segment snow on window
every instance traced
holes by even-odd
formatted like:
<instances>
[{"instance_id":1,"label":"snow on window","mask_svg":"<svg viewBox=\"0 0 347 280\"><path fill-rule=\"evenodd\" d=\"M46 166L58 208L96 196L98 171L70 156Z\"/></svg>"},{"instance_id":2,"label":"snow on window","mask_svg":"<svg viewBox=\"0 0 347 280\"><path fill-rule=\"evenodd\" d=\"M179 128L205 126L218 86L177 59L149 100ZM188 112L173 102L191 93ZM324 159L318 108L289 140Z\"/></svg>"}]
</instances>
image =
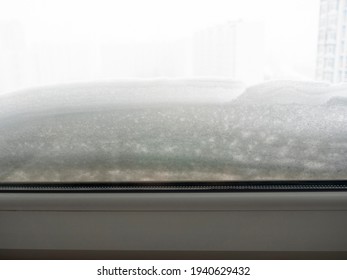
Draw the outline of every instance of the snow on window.
<instances>
[{"instance_id":1,"label":"snow on window","mask_svg":"<svg viewBox=\"0 0 347 280\"><path fill-rule=\"evenodd\" d=\"M245 88L241 84L226 80L183 80L137 81L118 83L85 84L34 89L1 96L0 109L0 181L133 181L228 180L291 179L347 179L345 156L347 152L347 86L332 86L328 84L291 81L269 82ZM191 102L198 97L199 102Z\"/></svg>"}]
</instances>

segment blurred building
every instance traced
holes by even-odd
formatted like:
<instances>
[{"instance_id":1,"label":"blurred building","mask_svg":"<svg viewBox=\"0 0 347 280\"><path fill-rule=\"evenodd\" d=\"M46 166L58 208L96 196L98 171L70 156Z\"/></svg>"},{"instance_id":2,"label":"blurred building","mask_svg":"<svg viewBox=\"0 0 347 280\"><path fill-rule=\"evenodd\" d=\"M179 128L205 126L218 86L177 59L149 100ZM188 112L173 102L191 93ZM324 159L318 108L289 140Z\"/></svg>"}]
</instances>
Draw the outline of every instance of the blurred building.
<instances>
[{"instance_id":1,"label":"blurred building","mask_svg":"<svg viewBox=\"0 0 347 280\"><path fill-rule=\"evenodd\" d=\"M264 32L262 24L250 22L235 21L205 29L195 33L193 37L193 48L192 46L193 60L192 70L194 76L225 77L250 82L256 82L263 81L264 77L265 50L264 49Z\"/></svg>"},{"instance_id":2,"label":"blurred building","mask_svg":"<svg viewBox=\"0 0 347 280\"><path fill-rule=\"evenodd\" d=\"M347 1L343 0L321 0L320 6L319 25L319 29L316 66L316 79L322 81L333 82L331 83L347 82L347 36L346 30L347 18Z\"/></svg>"},{"instance_id":3,"label":"blurred building","mask_svg":"<svg viewBox=\"0 0 347 280\"><path fill-rule=\"evenodd\" d=\"M161 40L148 42L109 42L74 40L49 40L44 37L37 39L29 37L33 32L29 27L15 21L0 22L0 94L25 87L62 83L103 79L131 78L182 77L213 77L233 79L251 83L263 81L264 77L264 55L262 26L258 24L239 21L226 23L196 32L186 37L168 41Z\"/></svg>"}]
</instances>

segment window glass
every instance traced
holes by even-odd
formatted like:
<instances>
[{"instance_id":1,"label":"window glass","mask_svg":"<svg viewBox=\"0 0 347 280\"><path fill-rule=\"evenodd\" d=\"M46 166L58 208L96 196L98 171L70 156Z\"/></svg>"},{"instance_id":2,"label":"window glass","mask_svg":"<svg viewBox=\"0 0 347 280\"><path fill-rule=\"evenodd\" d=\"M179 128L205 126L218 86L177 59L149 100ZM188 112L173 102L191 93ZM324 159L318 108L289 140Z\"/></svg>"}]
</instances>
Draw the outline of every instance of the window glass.
<instances>
[{"instance_id":1,"label":"window glass","mask_svg":"<svg viewBox=\"0 0 347 280\"><path fill-rule=\"evenodd\" d=\"M0 5L0 182L142 181L267 180L347 179L347 72L345 40L346 5L344 0L174 0L30 0L1 0Z\"/></svg>"}]
</instances>

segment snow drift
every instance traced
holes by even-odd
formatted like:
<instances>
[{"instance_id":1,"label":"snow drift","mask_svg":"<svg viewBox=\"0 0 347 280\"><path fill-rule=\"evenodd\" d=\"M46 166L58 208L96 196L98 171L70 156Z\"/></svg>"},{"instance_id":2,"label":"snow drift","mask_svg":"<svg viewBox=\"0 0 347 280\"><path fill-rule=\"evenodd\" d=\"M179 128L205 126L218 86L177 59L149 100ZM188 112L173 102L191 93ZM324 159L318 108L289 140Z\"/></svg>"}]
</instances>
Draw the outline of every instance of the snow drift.
<instances>
[{"instance_id":1,"label":"snow drift","mask_svg":"<svg viewBox=\"0 0 347 280\"><path fill-rule=\"evenodd\" d=\"M128 81L123 84L105 84L57 86L13 93L0 97L0 181L58 181L139 181L152 180L157 181L204 180L341 179L347 179L347 106L328 106L322 103L325 97L317 101L316 96L343 94L345 88L323 85L298 83L297 90L268 91L269 85L259 85L259 93L253 88L247 90L245 94L233 102L217 102L212 96L225 95L230 99L239 89L239 83L219 81L202 81L148 82ZM293 96L304 95L309 101L302 102L285 99L282 103L272 96Z\"/></svg>"},{"instance_id":2,"label":"snow drift","mask_svg":"<svg viewBox=\"0 0 347 280\"><path fill-rule=\"evenodd\" d=\"M334 97L347 97L347 84L333 85L326 83L302 81L272 81L250 87L235 101L244 104L262 105L281 104L296 104L317 105L321 105L325 103L330 99Z\"/></svg>"}]
</instances>

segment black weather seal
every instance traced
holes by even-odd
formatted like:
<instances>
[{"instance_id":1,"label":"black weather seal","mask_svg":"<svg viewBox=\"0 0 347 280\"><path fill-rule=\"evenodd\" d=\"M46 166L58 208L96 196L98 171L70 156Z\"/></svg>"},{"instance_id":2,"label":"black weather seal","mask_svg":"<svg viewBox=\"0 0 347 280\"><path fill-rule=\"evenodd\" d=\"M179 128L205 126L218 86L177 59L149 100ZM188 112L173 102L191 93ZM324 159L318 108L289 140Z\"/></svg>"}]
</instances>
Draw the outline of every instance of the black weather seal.
<instances>
[{"instance_id":1,"label":"black weather seal","mask_svg":"<svg viewBox=\"0 0 347 280\"><path fill-rule=\"evenodd\" d=\"M52 183L48 182L26 183L0 183L0 192L284 192L303 191L307 192L318 191L347 191L347 180L331 181L320 181L244 181L196 182L108 182L90 182Z\"/></svg>"}]
</instances>

